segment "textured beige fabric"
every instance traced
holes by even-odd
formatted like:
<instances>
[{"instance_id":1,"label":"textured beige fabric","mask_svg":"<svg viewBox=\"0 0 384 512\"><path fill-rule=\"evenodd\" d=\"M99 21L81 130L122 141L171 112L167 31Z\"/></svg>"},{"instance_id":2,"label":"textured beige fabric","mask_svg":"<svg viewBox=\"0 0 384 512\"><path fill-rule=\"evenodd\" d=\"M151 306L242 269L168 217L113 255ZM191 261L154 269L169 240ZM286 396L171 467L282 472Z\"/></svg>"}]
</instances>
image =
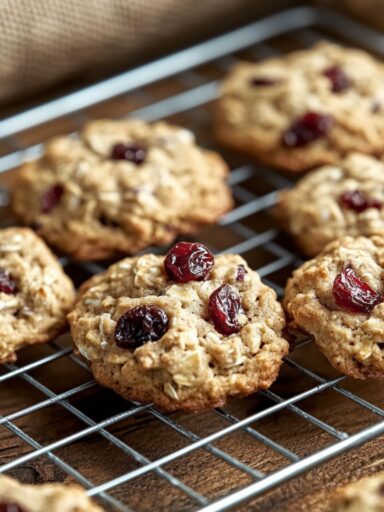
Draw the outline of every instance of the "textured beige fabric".
<instances>
[{"instance_id":1,"label":"textured beige fabric","mask_svg":"<svg viewBox=\"0 0 384 512\"><path fill-rule=\"evenodd\" d=\"M64 80L76 77L102 76L106 65L109 70L126 68L141 61L145 57L158 55L165 50L169 50L183 43L188 43L238 23L251 20L257 12L262 13L292 3L287 0L275 0L273 7L253 0L65 0L0 0L0 103L4 104L15 97L30 96L35 92Z\"/></svg>"}]
</instances>

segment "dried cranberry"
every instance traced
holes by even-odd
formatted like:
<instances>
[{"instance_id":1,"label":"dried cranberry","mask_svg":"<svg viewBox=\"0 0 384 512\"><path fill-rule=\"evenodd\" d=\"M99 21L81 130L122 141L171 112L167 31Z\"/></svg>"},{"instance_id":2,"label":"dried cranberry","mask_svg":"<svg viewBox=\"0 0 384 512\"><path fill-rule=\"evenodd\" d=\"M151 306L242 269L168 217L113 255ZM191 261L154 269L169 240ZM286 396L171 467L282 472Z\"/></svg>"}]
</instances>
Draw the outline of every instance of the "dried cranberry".
<instances>
[{"instance_id":1,"label":"dried cranberry","mask_svg":"<svg viewBox=\"0 0 384 512\"><path fill-rule=\"evenodd\" d=\"M9 272L3 269L0 269L0 292L2 292L8 294L13 294L17 292L17 282Z\"/></svg>"},{"instance_id":2,"label":"dried cranberry","mask_svg":"<svg viewBox=\"0 0 384 512\"><path fill-rule=\"evenodd\" d=\"M48 213L57 205L58 205L64 193L64 187L60 184L56 184L44 192L41 199L41 209L42 213Z\"/></svg>"},{"instance_id":3,"label":"dried cranberry","mask_svg":"<svg viewBox=\"0 0 384 512\"><path fill-rule=\"evenodd\" d=\"M0 512L25 512L25 510L15 503L6 503L2 502L1 504L0 502Z\"/></svg>"},{"instance_id":4,"label":"dried cranberry","mask_svg":"<svg viewBox=\"0 0 384 512\"><path fill-rule=\"evenodd\" d=\"M324 71L324 75L330 80L331 84L331 88L332 92L338 93L343 91L349 88L352 84L351 80L341 67L336 65L328 68Z\"/></svg>"},{"instance_id":5,"label":"dried cranberry","mask_svg":"<svg viewBox=\"0 0 384 512\"><path fill-rule=\"evenodd\" d=\"M214 256L205 245L199 243L179 242L167 254L164 263L164 268L170 279L180 283L185 283L191 281L199 281L204 279L213 267L214 263Z\"/></svg>"},{"instance_id":6,"label":"dried cranberry","mask_svg":"<svg viewBox=\"0 0 384 512\"><path fill-rule=\"evenodd\" d=\"M111 158L115 160L126 160L135 164L139 165L143 163L147 155L147 151L145 147L139 144L129 144L117 143L112 149Z\"/></svg>"},{"instance_id":7,"label":"dried cranberry","mask_svg":"<svg viewBox=\"0 0 384 512\"><path fill-rule=\"evenodd\" d=\"M226 336L240 331L241 327L237 316L243 312L241 301L239 296L235 290L230 286L226 284L223 284L210 295L208 309L209 317L218 332Z\"/></svg>"},{"instance_id":8,"label":"dried cranberry","mask_svg":"<svg viewBox=\"0 0 384 512\"><path fill-rule=\"evenodd\" d=\"M239 266L238 264L236 276L236 281L241 282L245 281L244 280L245 275L247 272L247 271L244 266L245 265L240 264Z\"/></svg>"},{"instance_id":9,"label":"dried cranberry","mask_svg":"<svg viewBox=\"0 0 384 512\"><path fill-rule=\"evenodd\" d=\"M381 303L383 299L382 295L373 289L358 277L352 267L349 264L342 272L338 273L334 281L333 288L333 295L338 306L353 313L370 313L377 304Z\"/></svg>"},{"instance_id":10,"label":"dried cranberry","mask_svg":"<svg viewBox=\"0 0 384 512\"><path fill-rule=\"evenodd\" d=\"M167 315L164 310L155 306L144 306L135 307L127 311L118 319L114 335L116 343L119 347L126 349L134 349L149 341L157 341L167 332L169 325L169 320Z\"/></svg>"},{"instance_id":11,"label":"dried cranberry","mask_svg":"<svg viewBox=\"0 0 384 512\"><path fill-rule=\"evenodd\" d=\"M356 189L357 190L350 190L343 192L340 196L340 203L345 207L360 213L364 211L369 208L381 209L383 205L381 201L377 199L368 196L360 190Z\"/></svg>"},{"instance_id":12,"label":"dried cranberry","mask_svg":"<svg viewBox=\"0 0 384 512\"><path fill-rule=\"evenodd\" d=\"M333 118L329 115L312 112L308 112L299 118L287 129L283 132L282 139L283 144L288 147L302 147L312 142L317 139L324 137L330 129L333 123Z\"/></svg>"},{"instance_id":13,"label":"dried cranberry","mask_svg":"<svg viewBox=\"0 0 384 512\"><path fill-rule=\"evenodd\" d=\"M281 83L281 80L276 78L268 77L258 76L250 79L250 85L255 86L272 86Z\"/></svg>"}]
</instances>

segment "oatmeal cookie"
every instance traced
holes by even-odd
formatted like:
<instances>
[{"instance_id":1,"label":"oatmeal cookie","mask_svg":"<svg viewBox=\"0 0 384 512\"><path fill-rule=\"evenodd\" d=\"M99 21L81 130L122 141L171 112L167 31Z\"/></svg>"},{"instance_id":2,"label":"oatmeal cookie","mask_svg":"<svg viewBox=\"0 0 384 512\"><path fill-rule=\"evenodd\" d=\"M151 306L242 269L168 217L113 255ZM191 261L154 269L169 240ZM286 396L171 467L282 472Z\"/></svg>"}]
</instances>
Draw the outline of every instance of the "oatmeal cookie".
<instances>
[{"instance_id":1,"label":"oatmeal cookie","mask_svg":"<svg viewBox=\"0 0 384 512\"><path fill-rule=\"evenodd\" d=\"M269 387L276 378L283 358L288 351L288 342L281 337L285 322L282 309L273 290L260 282L259 276L247 266L246 262L238 255L213 256L203 244L181 242L171 249L166 257L151 254L125 259L111 266L106 272L92 278L82 286L79 299L69 318L74 342L79 352L87 359L96 379L102 384L113 389L127 399L154 403L164 410L196 410L223 405L227 396L241 397Z\"/></svg>"},{"instance_id":2,"label":"oatmeal cookie","mask_svg":"<svg viewBox=\"0 0 384 512\"><path fill-rule=\"evenodd\" d=\"M0 362L17 360L15 352L24 346L47 342L52 339L66 327L66 315L73 304L75 296L74 288L70 279L66 276L57 260L42 240L29 228L17 228L0 229L0 308L1 312L0 331Z\"/></svg>"},{"instance_id":3,"label":"oatmeal cookie","mask_svg":"<svg viewBox=\"0 0 384 512\"><path fill-rule=\"evenodd\" d=\"M13 189L13 207L16 214L27 224L36 227L38 233L52 245L78 259L102 259L120 254L134 254L150 245L161 245L170 243L178 233L193 233L206 224L215 222L232 207L232 198L226 182L228 168L218 154L198 147L191 132L162 122L150 124L138 120L116 121L101 120L87 123L77 139L71 136L55 138L47 144L44 157L39 160L24 164Z\"/></svg>"},{"instance_id":4,"label":"oatmeal cookie","mask_svg":"<svg viewBox=\"0 0 384 512\"><path fill-rule=\"evenodd\" d=\"M376 158L356 153L350 155L337 164L322 167L313 171L303 178L291 189L284 190L278 194L278 201L275 211L277 217L284 228L293 235L299 245L308 256L315 256L331 241L344 236L362 236L384 235L384 164Z\"/></svg>"},{"instance_id":5,"label":"oatmeal cookie","mask_svg":"<svg viewBox=\"0 0 384 512\"><path fill-rule=\"evenodd\" d=\"M217 103L215 118L215 129L218 140L231 148L243 151L270 165L298 172L321 165L334 163L352 150L367 154L380 154L384 152L384 66L365 52L322 42L307 50L294 52L279 58L273 58L257 63L240 63L236 65L222 84L220 97Z\"/></svg>"},{"instance_id":6,"label":"oatmeal cookie","mask_svg":"<svg viewBox=\"0 0 384 512\"><path fill-rule=\"evenodd\" d=\"M303 264L288 281L283 304L288 315L291 327L300 329L313 336L314 341L333 367L346 375L359 379L371 378L384 379L384 237L374 236L370 238L360 237L356 238L348 237L332 242L315 258Z\"/></svg>"},{"instance_id":7,"label":"oatmeal cookie","mask_svg":"<svg viewBox=\"0 0 384 512\"><path fill-rule=\"evenodd\" d=\"M73 484L69 485L54 483L35 485L22 484L12 478L0 474L0 510L10 512L102 512L102 509L91 501L80 486Z\"/></svg>"},{"instance_id":8,"label":"oatmeal cookie","mask_svg":"<svg viewBox=\"0 0 384 512\"><path fill-rule=\"evenodd\" d=\"M384 512L384 473L380 473L370 477L363 478L344 487L337 491L335 499L332 507L331 512Z\"/></svg>"}]
</instances>

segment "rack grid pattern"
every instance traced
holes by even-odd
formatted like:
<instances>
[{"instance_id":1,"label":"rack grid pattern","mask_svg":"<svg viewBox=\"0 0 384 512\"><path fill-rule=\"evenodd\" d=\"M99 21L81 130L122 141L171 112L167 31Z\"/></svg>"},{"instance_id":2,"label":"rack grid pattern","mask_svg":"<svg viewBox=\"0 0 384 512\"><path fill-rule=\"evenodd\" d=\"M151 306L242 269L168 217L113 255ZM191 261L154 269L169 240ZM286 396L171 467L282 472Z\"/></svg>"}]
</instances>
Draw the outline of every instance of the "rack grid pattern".
<instances>
[{"instance_id":1,"label":"rack grid pattern","mask_svg":"<svg viewBox=\"0 0 384 512\"><path fill-rule=\"evenodd\" d=\"M65 358L88 371L87 365L73 355L70 348L58 340L50 343L50 353L23 365L6 364L0 375L0 385L19 379L42 395L43 399L21 409L0 417L0 424L30 447L28 451L16 455L0 467L1 473L17 468L40 457L45 457L84 486L90 496L98 497L108 510L132 510L112 492L122 485L152 473L187 496L191 504L188 509L209 512L225 510L263 493L293 477L384 433L384 409L353 393L343 386L345 378L339 376L328 378L296 361L293 354L310 343L306 339L284 362L293 372L306 377L311 384L305 390L287 397L272 390L262 392L261 397L269 405L241 419L225 408L213 411L226 426L202 437L174 419L173 415L165 415L151 405L125 402L122 411L97 421L73 403L72 399L86 392L99 392L100 388L91 377L63 392L56 393L34 374ZM20 132L63 115L83 121L88 117L87 108L98 102L134 91L148 82L148 75L153 81L173 75L182 89L175 96L159 99L144 90L133 92L132 96L143 95L145 106L128 114L151 120L173 117L182 114L187 125L193 129L206 129L208 105L217 95L217 81L210 81L199 67L208 61L222 76L244 49L247 58L259 59L280 52L271 38L284 35L290 47L305 47L325 37L325 30L339 38L384 54L384 39L380 34L340 16L311 8L299 8L275 15L238 30L102 83L6 119L0 120L1 144L9 149L0 158L0 172L8 171L27 158L34 158L41 153L42 145L25 146L19 136ZM275 203L277 190L291 184L290 179L270 169L243 160L240 165L233 165L230 180L237 203L236 208L225 217L218 228L229 234L227 246L216 247L217 251L246 254L265 281L275 289L278 295L282 295L283 277L301 261L272 224L261 230L253 228L255 218L268 216L268 209ZM180 479L164 466L187 455L196 455L200 448L248 476L248 483L212 499L193 488L187 477ZM136 468L96 485L56 452L60 449L73 445L96 434L138 463ZM150 415L154 421L179 434L185 441L184 446L153 461L110 431L112 426L143 413ZM327 434L331 440L326 446L312 454L301 456L255 427L258 422L284 410L289 411ZM372 415L372 423L357 431L348 433L305 411L300 402L330 390ZM44 445L18 425L17 420L53 406L59 406L75 417L82 425L77 431ZM265 473L217 446L216 442L238 431L246 433L250 442L257 441L280 456L282 463L275 471ZM87 277L104 269L102 265L90 263L74 263L63 257L60 261L70 274L74 269ZM0 191L0 207L5 208L8 200L6 187ZM210 244L215 250L216 235ZM9 225L13 220L6 218L4 225Z\"/></svg>"}]
</instances>

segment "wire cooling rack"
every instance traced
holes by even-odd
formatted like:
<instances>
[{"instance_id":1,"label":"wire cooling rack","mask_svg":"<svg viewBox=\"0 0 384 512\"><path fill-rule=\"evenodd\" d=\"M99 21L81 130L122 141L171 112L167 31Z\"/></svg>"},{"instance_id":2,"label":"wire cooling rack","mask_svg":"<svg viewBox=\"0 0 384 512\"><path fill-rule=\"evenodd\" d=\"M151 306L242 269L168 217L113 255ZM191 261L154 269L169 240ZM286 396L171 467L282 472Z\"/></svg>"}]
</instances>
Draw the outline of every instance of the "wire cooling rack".
<instances>
[{"instance_id":1,"label":"wire cooling rack","mask_svg":"<svg viewBox=\"0 0 384 512\"><path fill-rule=\"evenodd\" d=\"M244 400L230 401L226 408L197 414L180 413L165 415L153 406L126 402L109 391L101 389L91 377L86 365L72 355L70 341L65 336L45 346L26 349L20 353L18 365L6 364L0 372L0 471L25 478L25 471L43 469L50 479L78 481L109 510L198 510L208 512L226 510L252 498L251 510L268 510L270 492L300 474L384 434L384 396L378 385L350 382L332 371L308 341L298 346L286 360L279 379L271 389ZM0 203L3 226L13 223L8 211L7 185L12 178L12 170L24 160L41 155L43 142L57 131L74 131L86 120L93 117L131 115L150 120L163 118L183 124L196 132L200 143L220 151L232 167L230 179L237 206L216 226L203 231L198 238L217 251L241 253L281 297L286 278L301 258L274 225L268 209L274 204L277 190L290 185L292 179L215 146L210 136L210 108L217 94L218 81L239 57L254 60L308 46L325 37L367 48L379 55L384 53L384 37L374 31L341 16L317 9L304 7L283 12L92 86L0 121L0 169L2 173ZM77 263L61 257L64 268L78 283L104 268L101 264ZM332 409L338 409L339 413L331 417Z\"/></svg>"}]
</instances>

